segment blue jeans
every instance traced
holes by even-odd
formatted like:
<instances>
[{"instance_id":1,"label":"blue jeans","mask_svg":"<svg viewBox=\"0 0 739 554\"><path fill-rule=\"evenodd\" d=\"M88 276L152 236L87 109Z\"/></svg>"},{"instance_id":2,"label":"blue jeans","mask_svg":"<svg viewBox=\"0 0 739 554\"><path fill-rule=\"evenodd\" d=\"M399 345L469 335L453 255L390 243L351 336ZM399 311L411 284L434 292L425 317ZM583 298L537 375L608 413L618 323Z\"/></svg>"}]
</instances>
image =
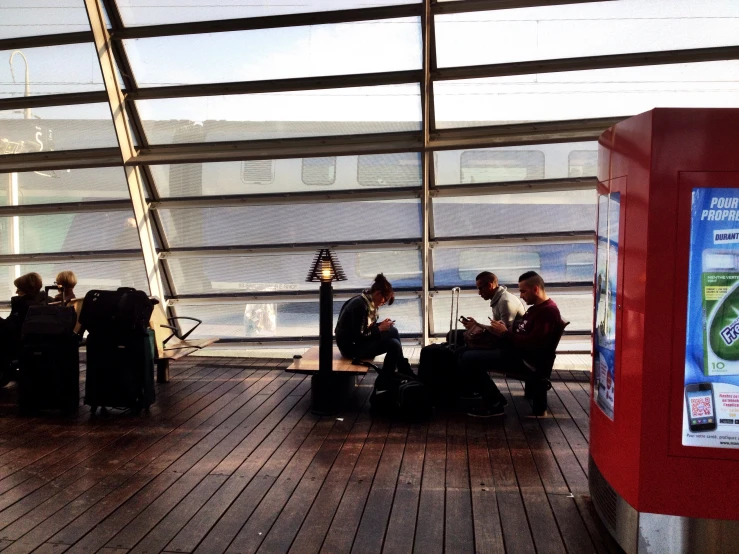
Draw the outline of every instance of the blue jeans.
<instances>
[{"instance_id":1,"label":"blue jeans","mask_svg":"<svg viewBox=\"0 0 739 554\"><path fill-rule=\"evenodd\" d=\"M504 397L490 377L487 371L492 371L525 379L529 377L521 360L509 351L502 349L466 349L458 359L458 369L460 374L474 389L482 394L483 402L488 406L496 405Z\"/></svg>"},{"instance_id":2,"label":"blue jeans","mask_svg":"<svg viewBox=\"0 0 739 554\"><path fill-rule=\"evenodd\" d=\"M404 357L398 331L396 327L391 327L389 330L380 332L379 336L375 338L368 338L348 349L339 345L340 350L344 356L355 358L373 358L381 354L386 353L382 368L382 373L390 373L395 372L398 368L398 364Z\"/></svg>"}]
</instances>

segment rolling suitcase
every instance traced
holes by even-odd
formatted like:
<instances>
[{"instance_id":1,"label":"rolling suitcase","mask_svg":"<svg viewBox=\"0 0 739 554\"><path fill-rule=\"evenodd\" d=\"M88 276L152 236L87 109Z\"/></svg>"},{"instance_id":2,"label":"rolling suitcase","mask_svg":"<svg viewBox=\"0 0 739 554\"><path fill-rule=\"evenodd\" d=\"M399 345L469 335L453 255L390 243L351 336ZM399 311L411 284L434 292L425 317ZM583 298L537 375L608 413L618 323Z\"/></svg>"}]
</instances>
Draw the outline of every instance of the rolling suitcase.
<instances>
[{"instance_id":1,"label":"rolling suitcase","mask_svg":"<svg viewBox=\"0 0 739 554\"><path fill-rule=\"evenodd\" d=\"M74 309L56 305L45 304L30 306L22 328L20 367L18 378L20 413L31 414L43 409L57 409L69 412L75 412L79 405L79 336L73 332L77 317Z\"/></svg>"},{"instance_id":2,"label":"rolling suitcase","mask_svg":"<svg viewBox=\"0 0 739 554\"><path fill-rule=\"evenodd\" d=\"M154 330L146 329L146 331L122 334L90 333L87 339L87 376L85 386L85 404L90 405L93 416L99 406L131 409L136 412L142 409L147 409L155 402L154 375Z\"/></svg>"},{"instance_id":3,"label":"rolling suitcase","mask_svg":"<svg viewBox=\"0 0 739 554\"><path fill-rule=\"evenodd\" d=\"M425 346L420 353L418 377L430 390L433 405L437 407L450 406L455 402L459 387L459 380L456 374L457 356L456 350L461 346L462 337L458 329L460 288L456 287L452 289L452 296L450 322L450 328L447 338L448 342L444 343Z\"/></svg>"}]
</instances>

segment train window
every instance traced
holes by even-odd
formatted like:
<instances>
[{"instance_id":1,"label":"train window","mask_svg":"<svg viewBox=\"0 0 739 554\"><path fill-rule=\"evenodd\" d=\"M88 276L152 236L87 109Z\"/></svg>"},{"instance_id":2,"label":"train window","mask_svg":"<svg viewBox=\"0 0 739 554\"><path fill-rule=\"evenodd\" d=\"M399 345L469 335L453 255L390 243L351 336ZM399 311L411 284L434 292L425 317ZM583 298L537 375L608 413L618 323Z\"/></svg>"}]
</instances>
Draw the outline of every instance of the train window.
<instances>
[{"instance_id":1,"label":"train window","mask_svg":"<svg viewBox=\"0 0 739 554\"><path fill-rule=\"evenodd\" d=\"M497 182L540 179L544 178L544 153L537 150L524 151L520 150L474 150L461 153L460 170L460 180L461 184Z\"/></svg>"},{"instance_id":2,"label":"train window","mask_svg":"<svg viewBox=\"0 0 739 554\"><path fill-rule=\"evenodd\" d=\"M372 279L379 273L383 273L390 281L403 279L418 278L422 272L420 265L420 258L417 251L391 251L387 252L360 252L356 254L356 270L358 275L363 278Z\"/></svg>"},{"instance_id":3,"label":"train window","mask_svg":"<svg viewBox=\"0 0 739 554\"><path fill-rule=\"evenodd\" d=\"M247 184L255 184L260 185L271 184L274 179L274 160L251 160L242 162L241 177L242 181Z\"/></svg>"},{"instance_id":4,"label":"train window","mask_svg":"<svg viewBox=\"0 0 739 554\"><path fill-rule=\"evenodd\" d=\"M412 186L421 184L421 159L418 153L398 153L396 154L366 155L360 155L358 159L358 183L363 186L379 187L388 186Z\"/></svg>"},{"instance_id":5,"label":"train window","mask_svg":"<svg viewBox=\"0 0 739 554\"><path fill-rule=\"evenodd\" d=\"M459 278L463 281L474 281L476 276L483 271L491 271L495 273L501 283L517 283L520 275L527 271L539 271L541 267L540 255L536 252L495 252L491 251L483 252L478 249L473 249L460 252L459 257Z\"/></svg>"},{"instance_id":6,"label":"train window","mask_svg":"<svg viewBox=\"0 0 739 554\"><path fill-rule=\"evenodd\" d=\"M594 252L576 252L567 255L566 260L566 277L567 281L592 281L594 274Z\"/></svg>"},{"instance_id":7,"label":"train window","mask_svg":"<svg viewBox=\"0 0 739 554\"><path fill-rule=\"evenodd\" d=\"M306 185L333 185L336 179L336 157L318 157L316 158L303 158L302 163L301 176L302 182Z\"/></svg>"},{"instance_id":8,"label":"train window","mask_svg":"<svg viewBox=\"0 0 739 554\"><path fill-rule=\"evenodd\" d=\"M569 169L568 173L569 177L584 177L595 176L597 172L598 151L590 150L573 150L568 157L568 163Z\"/></svg>"}]
</instances>

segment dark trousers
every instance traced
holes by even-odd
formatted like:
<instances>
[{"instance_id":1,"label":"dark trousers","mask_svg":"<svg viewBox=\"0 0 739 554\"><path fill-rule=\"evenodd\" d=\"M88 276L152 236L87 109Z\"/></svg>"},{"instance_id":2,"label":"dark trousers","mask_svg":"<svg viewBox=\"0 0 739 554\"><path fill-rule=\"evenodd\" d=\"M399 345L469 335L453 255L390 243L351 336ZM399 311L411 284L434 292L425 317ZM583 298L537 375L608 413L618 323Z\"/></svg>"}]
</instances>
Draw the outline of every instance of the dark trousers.
<instances>
[{"instance_id":1,"label":"dark trousers","mask_svg":"<svg viewBox=\"0 0 739 554\"><path fill-rule=\"evenodd\" d=\"M366 339L359 343L350 347L338 343L341 353L345 356L355 358L373 358L381 354L385 354L382 370L383 373L391 373L396 371L399 365L404 359L402 348L397 329L392 326L389 330L380 332L379 337Z\"/></svg>"},{"instance_id":2,"label":"dark trousers","mask_svg":"<svg viewBox=\"0 0 739 554\"><path fill-rule=\"evenodd\" d=\"M466 349L458 359L458 368L460 373L473 389L481 393L483 401L487 406L493 406L503 399L503 396L489 375L489 370L526 381L534 377L534 372L525 367L521 359L509 351L502 349Z\"/></svg>"}]
</instances>

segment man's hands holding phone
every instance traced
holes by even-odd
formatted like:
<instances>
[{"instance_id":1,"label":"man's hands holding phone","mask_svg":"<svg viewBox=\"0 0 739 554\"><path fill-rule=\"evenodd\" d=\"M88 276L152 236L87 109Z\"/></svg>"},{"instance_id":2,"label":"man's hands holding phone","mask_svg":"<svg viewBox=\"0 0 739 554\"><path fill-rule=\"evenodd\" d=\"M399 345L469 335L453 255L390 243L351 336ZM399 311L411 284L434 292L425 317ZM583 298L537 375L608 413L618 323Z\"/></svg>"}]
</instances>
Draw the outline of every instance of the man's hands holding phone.
<instances>
[{"instance_id":1,"label":"man's hands holding phone","mask_svg":"<svg viewBox=\"0 0 739 554\"><path fill-rule=\"evenodd\" d=\"M388 318L379 323L378 322L378 327L381 332L383 331L387 331L388 330L394 326L395 320L391 320Z\"/></svg>"},{"instance_id":2,"label":"man's hands holding phone","mask_svg":"<svg viewBox=\"0 0 739 554\"><path fill-rule=\"evenodd\" d=\"M459 320L465 328L469 330L470 329L474 327L479 325L477 321L473 318L472 317L460 316Z\"/></svg>"}]
</instances>

